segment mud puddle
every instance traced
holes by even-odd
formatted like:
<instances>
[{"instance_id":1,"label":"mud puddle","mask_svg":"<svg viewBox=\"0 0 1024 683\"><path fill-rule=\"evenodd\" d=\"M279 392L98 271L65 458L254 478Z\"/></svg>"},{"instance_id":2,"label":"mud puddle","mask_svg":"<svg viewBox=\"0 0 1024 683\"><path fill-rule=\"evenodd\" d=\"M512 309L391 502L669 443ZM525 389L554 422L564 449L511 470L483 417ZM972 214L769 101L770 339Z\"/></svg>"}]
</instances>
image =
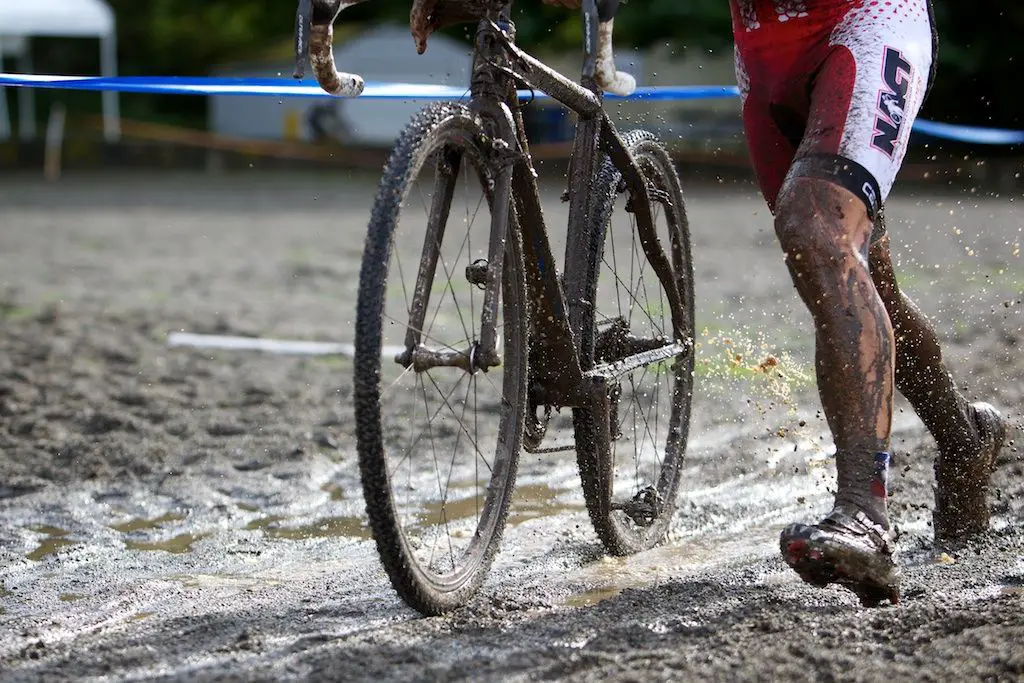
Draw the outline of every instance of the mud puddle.
<instances>
[{"instance_id":1,"label":"mud puddle","mask_svg":"<svg viewBox=\"0 0 1024 683\"><path fill-rule=\"evenodd\" d=\"M45 536L35 549L25 555L27 559L34 561L39 561L50 555L56 553L62 548L73 545L77 542L68 538L71 532L57 527L47 526L39 526L37 527L29 527L32 531Z\"/></svg>"}]
</instances>

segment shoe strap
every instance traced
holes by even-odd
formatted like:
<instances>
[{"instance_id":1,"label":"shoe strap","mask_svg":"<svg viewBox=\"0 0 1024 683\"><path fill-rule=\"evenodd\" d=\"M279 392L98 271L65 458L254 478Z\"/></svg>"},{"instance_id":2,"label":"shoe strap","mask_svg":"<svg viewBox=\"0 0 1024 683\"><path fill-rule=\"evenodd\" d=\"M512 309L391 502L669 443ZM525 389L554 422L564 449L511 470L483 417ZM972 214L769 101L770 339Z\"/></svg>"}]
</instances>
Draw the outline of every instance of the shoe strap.
<instances>
[{"instance_id":1,"label":"shoe strap","mask_svg":"<svg viewBox=\"0 0 1024 683\"><path fill-rule=\"evenodd\" d=\"M830 528L838 532L867 537L881 550L890 555L893 553L893 535L891 531L886 529L872 519L861 510L855 510L851 513L841 507L835 507L817 526L825 528Z\"/></svg>"}]
</instances>

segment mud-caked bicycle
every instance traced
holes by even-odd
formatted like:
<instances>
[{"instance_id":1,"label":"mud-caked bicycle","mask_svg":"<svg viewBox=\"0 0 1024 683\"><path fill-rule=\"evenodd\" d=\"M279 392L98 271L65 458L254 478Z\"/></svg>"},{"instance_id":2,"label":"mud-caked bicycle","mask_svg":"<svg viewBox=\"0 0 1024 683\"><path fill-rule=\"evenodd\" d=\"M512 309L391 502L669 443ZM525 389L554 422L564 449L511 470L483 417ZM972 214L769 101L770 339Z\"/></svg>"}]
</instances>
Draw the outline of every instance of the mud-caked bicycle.
<instances>
[{"instance_id":1,"label":"mud-caked bicycle","mask_svg":"<svg viewBox=\"0 0 1024 683\"><path fill-rule=\"evenodd\" d=\"M641 130L620 135L603 109L604 90L631 91L634 81L614 69L610 33L616 3L583 2L584 62L580 84L557 73L515 45L509 0L416 0L412 13L440 25L448 21L477 21L469 98L464 101L431 104L414 116L391 151L373 206L360 274L355 331L354 396L359 464L369 522L384 567L399 596L423 614L439 614L463 605L478 591L497 552L512 502L520 455L574 449L588 514L607 551L620 556L649 548L664 540L675 509L689 427L694 358L694 295L689 231L680 183L669 155L655 136ZM559 273L541 207L541 195L526 136L519 92L542 91L576 114L568 177L568 226L563 267ZM297 57L308 55L320 84L331 93L358 94L362 80L336 71L331 54L331 26L345 2L318 0L299 7ZM570 443L552 442L549 424L560 409L572 410Z\"/></svg>"}]
</instances>

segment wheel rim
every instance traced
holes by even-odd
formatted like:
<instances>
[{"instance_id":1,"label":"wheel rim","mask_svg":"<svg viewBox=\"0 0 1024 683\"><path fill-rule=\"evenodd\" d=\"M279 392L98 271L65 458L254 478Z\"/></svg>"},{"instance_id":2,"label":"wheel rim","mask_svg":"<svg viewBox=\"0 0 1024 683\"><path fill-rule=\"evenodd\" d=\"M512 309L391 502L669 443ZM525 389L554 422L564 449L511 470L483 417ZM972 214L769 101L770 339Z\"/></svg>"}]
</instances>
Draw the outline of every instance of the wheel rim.
<instances>
[{"instance_id":1,"label":"wheel rim","mask_svg":"<svg viewBox=\"0 0 1024 683\"><path fill-rule=\"evenodd\" d=\"M612 438L610 444L610 520L618 532L637 546L646 546L662 538L674 505L689 416L689 381L692 376L693 352L641 367L618 378L612 385L613 407L609 420ZM624 210L625 195L618 196L606 233L602 258L599 265L595 307L596 330L594 356L596 364L612 362L637 351L615 342L627 328L632 337L670 341L693 338L689 312L685 310L681 327L674 327L671 308L661 283L643 252L634 214ZM672 195L656 162L640 154L639 161L652 187L652 214L657 235L676 272L685 272L686 258L678 218L670 209ZM690 305L684 289L684 309Z\"/></svg>"},{"instance_id":2,"label":"wheel rim","mask_svg":"<svg viewBox=\"0 0 1024 683\"><path fill-rule=\"evenodd\" d=\"M379 381L379 395L382 456L390 490L390 518L402 534L404 549L418 578L440 591L455 591L478 574L493 536L501 530L518 443L516 406L522 393L521 367L514 353L510 364L471 374L459 368L441 367L420 371L395 363L395 353L404 349L410 305L430 207L435 192L434 175L442 147L435 144L407 187L392 242L381 321L382 356ZM422 331L422 344L441 350L470 350L479 339L479 318L483 292L471 282L477 278L465 269L487 258L490 210L480 179L481 157L472 146L461 156L449 217L442 239ZM498 307L498 328L502 346L517 342L522 332L516 315L507 327L503 300Z\"/></svg>"}]
</instances>

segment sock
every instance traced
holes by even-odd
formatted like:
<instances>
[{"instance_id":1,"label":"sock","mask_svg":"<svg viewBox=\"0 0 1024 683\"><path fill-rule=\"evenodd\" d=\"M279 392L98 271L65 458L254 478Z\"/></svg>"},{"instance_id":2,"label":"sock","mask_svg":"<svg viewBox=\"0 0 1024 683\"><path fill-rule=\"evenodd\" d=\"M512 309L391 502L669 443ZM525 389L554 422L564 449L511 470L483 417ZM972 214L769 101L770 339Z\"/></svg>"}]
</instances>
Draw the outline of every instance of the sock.
<instances>
[{"instance_id":1,"label":"sock","mask_svg":"<svg viewBox=\"0 0 1024 683\"><path fill-rule=\"evenodd\" d=\"M889 522L887 509L888 471L891 460L891 454L883 451L843 450L836 453L838 484L836 504L862 511L870 518L884 528L889 530Z\"/></svg>"}]
</instances>

